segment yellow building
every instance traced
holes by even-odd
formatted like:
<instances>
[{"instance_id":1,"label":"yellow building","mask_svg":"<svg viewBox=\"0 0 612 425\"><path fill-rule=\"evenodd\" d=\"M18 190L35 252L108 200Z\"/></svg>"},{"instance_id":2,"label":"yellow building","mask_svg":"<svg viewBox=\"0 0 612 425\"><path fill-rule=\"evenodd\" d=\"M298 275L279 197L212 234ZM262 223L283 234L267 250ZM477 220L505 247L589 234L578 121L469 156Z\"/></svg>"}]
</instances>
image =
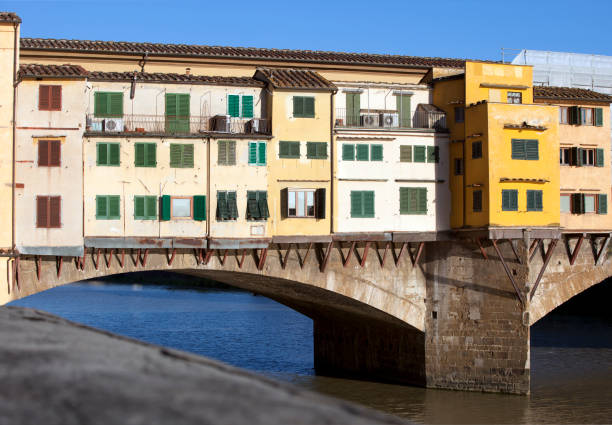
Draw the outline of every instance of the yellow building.
<instances>
[{"instance_id":1,"label":"yellow building","mask_svg":"<svg viewBox=\"0 0 612 425\"><path fill-rule=\"evenodd\" d=\"M532 70L531 66L523 66L466 61L464 73L451 76L434 79L434 104L447 113L451 144L450 148L451 226L456 228L517 227L558 227L560 222L559 207L559 166L556 153L559 147L557 108L533 103Z\"/></svg>"}]
</instances>

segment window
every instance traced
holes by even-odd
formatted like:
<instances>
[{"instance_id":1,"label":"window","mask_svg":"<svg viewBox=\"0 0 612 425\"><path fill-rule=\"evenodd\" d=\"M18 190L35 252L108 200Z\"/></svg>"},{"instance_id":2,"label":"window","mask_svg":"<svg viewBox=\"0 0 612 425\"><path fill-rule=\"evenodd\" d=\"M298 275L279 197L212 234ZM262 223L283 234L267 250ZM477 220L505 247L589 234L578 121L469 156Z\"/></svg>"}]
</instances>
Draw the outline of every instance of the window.
<instances>
[{"instance_id":1,"label":"window","mask_svg":"<svg viewBox=\"0 0 612 425\"><path fill-rule=\"evenodd\" d=\"M356 159L359 161L368 161L369 159L369 146L366 144L360 144L356 145Z\"/></svg>"},{"instance_id":2,"label":"window","mask_svg":"<svg viewBox=\"0 0 612 425\"><path fill-rule=\"evenodd\" d=\"M351 144L343 144L342 147L342 160L349 161L354 161L355 159L355 145Z\"/></svg>"},{"instance_id":3,"label":"window","mask_svg":"<svg viewBox=\"0 0 612 425\"><path fill-rule=\"evenodd\" d=\"M190 95L186 94L166 93L165 100L166 101L165 108L165 131L169 133L189 133L190 129Z\"/></svg>"},{"instance_id":4,"label":"window","mask_svg":"<svg viewBox=\"0 0 612 425\"><path fill-rule=\"evenodd\" d=\"M566 106L560 106L559 109L559 123L562 124L568 124L569 122L569 114L568 107Z\"/></svg>"},{"instance_id":5,"label":"window","mask_svg":"<svg viewBox=\"0 0 612 425\"><path fill-rule=\"evenodd\" d=\"M99 166L120 166L120 143L97 143L97 155L96 164Z\"/></svg>"},{"instance_id":6,"label":"window","mask_svg":"<svg viewBox=\"0 0 612 425\"><path fill-rule=\"evenodd\" d=\"M522 102L522 93L520 92L513 92L509 91L508 93L507 91L507 103L516 104L521 104Z\"/></svg>"},{"instance_id":7,"label":"window","mask_svg":"<svg viewBox=\"0 0 612 425\"><path fill-rule=\"evenodd\" d=\"M227 98L227 114L232 117L236 117L253 118L253 95L228 95Z\"/></svg>"},{"instance_id":8,"label":"window","mask_svg":"<svg viewBox=\"0 0 612 425\"><path fill-rule=\"evenodd\" d=\"M37 222L36 227L39 228L57 228L61 227L61 196L37 196L36 201Z\"/></svg>"},{"instance_id":9,"label":"window","mask_svg":"<svg viewBox=\"0 0 612 425\"><path fill-rule=\"evenodd\" d=\"M472 149L472 159L475 159L482 158L482 142L480 141L475 141L474 143L473 141L471 145Z\"/></svg>"},{"instance_id":10,"label":"window","mask_svg":"<svg viewBox=\"0 0 612 425\"><path fill-rule=\"evenodd\" d=\"M246 215L248 220L265 220L269 218L269 211L267 201L267 191L247 191L247 213Z\"/></svg>"},{"instance_id":11,"label":"window","mask_svg":"<svg viewBox=\"0 0 612 425\"><path fill-rule=\"evenodd\" d=\"M419 187L415 188L402 187L400 189L400 214L404 215L411 214L411 215L416 214L420 215L427 214L427 189Z\"/></svg>"},{"instance_id":12,"label":"window","mask_svg":"<svg viewBox=\"0 0 612 425\"><path fill-rule=\"evenodd\" d=\"M327 159L327 142L307 142L307 159Z\"/></svg>"},{"instance_id":13,"label":"window","mask_svg":"<svg viewBox=\"0 0 612 425\"><path fill-rule=\"evenodd\" d=\"M360 99L361 93L346 93L346 126L360 126Z\"/></svg>"},{"instance_id":14,"label":"window","mask_svg":"<svg viewBox=\"0 0 612 425\"><path fill-rule=\"evenodd\" d=\"M461 158L455 158L454 161L454 174L457 175L463 175L463 159Z\"/></svg>"},{"instance_id":15,"label":"window","mask_svg":"<svg viewBox=\"0 0 612 425\"><path fill-rule=\"evenodd\" d=\"M583 212L586 213L593 213L595 212L596 200L596 195L588 194L584 194L584 207Z\"/></svg>"},{"instance_id":16,"label":"window","mask_svg":"<svg viewBox=\"0 0 612 425\"><path fill-rule=\"evenodd\" d=\"M156 167L156 143L135 143L135 167Z\"/></svg>"},{"instance_id":17,"label":"window","mask_svg":"<svg viewBox=\"0 0 612 425\"><path fill-rule=\"evenodd\" d=\"M351 191L351 218L372 218L375 216L374 191Z\"/></svg>"},{"instance_id":18,"label":"window","mask_svg":"<svg viewBox=\"0 0 612 425\"><path fill-rule=\"evenodd\" d=\"M123 93L119 92L96 92L94 95L94 117L123 117Z\"/></svg>"},{"instance_id":19,"label":"window","mask_svg":"<svg viewBox=\"0 0 612 425\"><path fill-rule=\"evenodd\" d=\"M568 195L570 199L570 207L571 213L576 214L593 213L597 212L599 214L607 214L608 207L607 194L589 194L576 193Z\"/></svg>"},{"instance_id":20,"label":"window","mask_svg":"<svg viewBox=\"0 0 612 425\"><path fill-rule=\"evenodd\" d=\"M236 141L230 140L218 140L218 165L236 165Z\"/></svg>"},{"instance_id":21,"label":"window","mask_svg":"<svg viewBox=\"0 0 612 425\"><path fill-rule=\"evenodd\" d=\"M241 98L241 104L242 108L241 115L244 118L252 118L253 116L253 96L249 95L243 95Z\"/></svg>"},{"instance_id":22,"label":"window","mask_svg":"<svg viewBox=\"0 0 612 425\"><path fill-rule=\"evenodd\" d=\"M597 196L597 200L598 214L607 214L608 207L607 194L600 194L598 195Z\"/></svg>"},{"instance_id":23,"label":"window","mask_svg":"<svg viewBox=\"0 0 612 425\"><path fill-rule=\"evenodd\" d=\"M134 219L141 220L153 220L157 219L157 208L158 198L155 196L134 196Z\"/></svg>"},{"instance_id":24,"label":"window","mask_svg":"<svg viewBox=\"0 0 612 425\"><path fill-rule=\"evenodd\" d=\"M315 217L315 190L288 190L287 207L287 217Z\"/></svg>"},{"instance_id":25,"label":"window","mask_svg":"<svg viewBox=\"0 0 612 425\"><path fill-rule=\"evenodd\" d=\"M375 144L377 145L371 145L370 148L370 157L371 161L383 161L383 146L381 145Z\"/></svg>"},{"instance_id":26,"label":"window","mask_svg":"<svg viewBox=\"0 0 612 425\"><path fill-rule=\"evenodd\" d=\"M413 149L413 154L414 154L413 158L414 162L422 163L426 162L426 147L424 146L414 146Z\"/></svg>"},{"instance_id":27,"label":"window","mask_svg":"<svg viewBox=\"0 0 612 425\"><path fill-rule=\"evenodd\" d=\"M593 108L580 108L580 124L590 126L594 125L593 117Z\"/></svg>"},{"instance_id":28,"label":"window","mask_svg":"<svg viewBox=\"0 0 612 425\"><path fill-rule=\"evenodd\" d=\"M427 146L427 162L430 163L438 163L439 161L439 147L437 146Z\"/></svg>"},{"instance_id":29,"label":"window","mask_svg":"<svg viewBox=\"0 0 612 425\"><path fill-rule=\"evenodd\" d=\"M194 144L170 144L170 168L194 168Z\"/></svg>"},{"instance_id":30,"label":"window","mask_svg":"<svg viewBox=\"0 0 612 425\"><path fill-rule=\"evenodd\" d=\"M456 107L454 108L454 112L455 122L458 123L463 123L465 119L465 111L464 107Z\"/></svg>"},{"instance_id":31,"label":"window","mask_svg":"<svg viewBox=\"0 0 612 425\"><path fill-rule=\"evenodd\" d=\"M570 164L578 166L590 166L603 167L605 163L605 153L604 149L598 148L584 148L574 147L570 149Z\"/></svg>"},{"instance_id":32,"label":"window","mask_svg":"<svg viewBox=\"0 0 612 425\"><path fill-rule=\"evenodd\" d=\"M42 111L60 111L62 102L62 86L58 85L39 85L39 100L38 109Z\"/></svg>"},{"instance_id":33,"label":"window","mask_svg":"<svg viewBox=\"0 0 612 425\"><path fill-rule=\"evenodd\" d=\"M570 204L570 194L561 194L560 197L560 212L564 213L568 213L571 211Z\"/></svg>"},{"instance_id":34,"label":"window","mask_svg":"<svg viewBox=\"0 0 612 425\"><path fill-rule=\"evenodd\" d=\"M200 221L206 221L206 195L197 195L192 197L163 195L161 201L161 220L166 221L172 219L183 219L193 217L193 220Z\"/></svg>"},{"instance_id":35,"label":"window","mask_svg":"<svg viewBox=\"0 0 612 425\"><path fill-rule=\"evenodd\" d=\"M300 142L284 141L279 141L279 158L300 158Z\"/></svg>"},{"instance_id":36,"label":"window","mask_svg":"<svg viewBox=\"0 0 612 425\"><path fill-rule=\"evenodd\" d=\"M295 96L293 98L293 116L297 118L314 118L315 114L315 97Z\"/></svg>"},{"instance_id":37,"label":"window","mask_svg":"<svg viewBox=\"0 0 612 425\"><path fill-rule=\"evenodd\" d=\"M61 164L61 140L38 140L38 166L55 167L59 167Z\"/></svg>"},{"instance_id":38,"label":"window","mask_svg":"<svg viewBox=\"0 0 612 425\"><path fill-rule=\"evenodd\" d=\"M192 215L192 199L188 197L171 197L171 218L190 218Z\"/></svg>"},{"instance_id":39,"label":"window","mask_svg":"<svg viewBox=\"0 0 612 425\"><path fill-rule=\"evenodd\" d=\"M120 219L120 197L115 195L96 195L96 220L115 220Z\"/></svg>"},{"instance_id":40,"label":"window","mask_svg":"<svg viewBox=\"0 0 612 425\"><path fill-rule=\"evenodd\" d=\"M527 190L526 194L527 196L527 211L543 211L543 199L542 201L543 193L541 190Z\"/></svg>"},{"instance_id":41,"label":"window","mask_svg":"<svg viewBox=\"0 0 612 425\"><path fill-rule=\"evenodd\" d=\"M502 211L518 211L518 190L502 190Z\"/></svg>"},{"instance_id":42,"label":"window","mask_svg":"<svg viewBox=\"0 0 612 425\"><path fill-rule=\"evenodd\" d=\"M400 162L412 162L412 146L408 145L404 145L400 146Z\"/></svg>"},{"instance_id":43,"label":"window","mask_svg":"<svg viewBox=\"0 0 612 425\"><path fill-rule=\"evenodd\" d=\"M580 164L583 166L594 166L595 162L595 150L593 149L589 149L581 148L579 151L581 156L580 160Z\"/></svg>"},{"instance_id":44,"label":"window","mask_svg":"<svg viewBox=\"0 0 612 425\"><path fill-rule=\"evenodd\" d=\"M237 199L235 191L217 191L217 205L216 216L217 220L221 221L226 220L237 220L238 214L236 199Z\"/></svg>"},{"instance_id":45,"label":"window","mask_svg":"<svg viewBox=\"0 0 612 425\"><path fill-rule=\"evenodd\" d=\"M560 148L560 165L571 165L571 149L569 148Z\"/></svg>"},{"instance_id":46,"label":"window","mask_svg":"<svg viewBox=\"0 0 612 425\"><path fill-rule=\"evenodd\" d=\"M512 151L511 155L512 159L525 160L539 160L539 155L538 140L512 139Z\"/></svg>"},{"instance_id":47,"label":"window","mask_svg":"<svg viewBox=\"0 0 612 425\"><path fill-rule=\"evenodd\" d=\"M248 163L252 165L257 165L259 166L266 165L266 142L262 141L257 142L249 142L249 159Z\"/></svg>"},{"instance_id":48,"label":"window","mask_svg":"<svg viewBox=\"0 0 612 425\"><path fill-rule=\"evenodd\" d=\"M482 210L482 191L480 190L475 190L472 192L473 208L473 212L481 212Z\"/></svg>"}]
</instances>

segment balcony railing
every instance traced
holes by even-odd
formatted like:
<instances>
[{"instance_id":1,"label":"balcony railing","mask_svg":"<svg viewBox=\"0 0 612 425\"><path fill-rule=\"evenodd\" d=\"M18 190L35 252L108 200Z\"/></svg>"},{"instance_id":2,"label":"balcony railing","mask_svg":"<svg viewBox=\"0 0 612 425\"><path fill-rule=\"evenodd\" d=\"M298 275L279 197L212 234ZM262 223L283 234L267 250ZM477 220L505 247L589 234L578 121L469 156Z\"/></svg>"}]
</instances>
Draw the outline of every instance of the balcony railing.
<instances>
[{"instance_id":1,"label":"balcony railing","mask_svg":"<svg viewBox=\"0 0 612 425\"><path fill-rule=\"evenodd\" d=\"M88 114L86 118L86 131L93 133L119 133L195 135L213 132L217 133L240 134L270 134L270 120L257 118L238 118L225 115L207 116L190 116L186 117L178 116L150 115L124 115L120 117L96 117L92 114Z\"/></svg>"},{"instance_id":2,"label":"balcony railing","mask_svg":"<svg viewBox=\"0 0 612 425\"><path fill-rule=\"evenodd\" d=\"M377 111L361 111L360 113L348 114L346 109L341 108L336 110L335 123L335 128L360 128L383 129L428 129L443 130L447 129L445 112L414 111L407 117L402 117L402 114L395 111L387 111L383 112Z\"/></svg>"}]
</instances>

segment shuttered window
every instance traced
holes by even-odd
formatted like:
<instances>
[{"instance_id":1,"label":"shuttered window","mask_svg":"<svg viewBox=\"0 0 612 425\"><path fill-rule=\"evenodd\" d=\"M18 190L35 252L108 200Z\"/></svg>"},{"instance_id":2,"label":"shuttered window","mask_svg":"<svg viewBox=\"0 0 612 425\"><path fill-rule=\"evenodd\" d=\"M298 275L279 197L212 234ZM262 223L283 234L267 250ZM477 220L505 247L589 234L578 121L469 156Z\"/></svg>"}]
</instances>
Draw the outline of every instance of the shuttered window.
<instances>
[{"instance_id":1,"label":"shuttered window","mask_svg":"<svg viewBox=\"0 0 612 425\"><path fill-rule=\"evenodd\" d=\"M97 155L96 164L99 166L120 166L120 143L97 143Z\"/></svg>"},{"instance_id":2,"label":"shuttered window","mask_svg":"<svg viewBox=\"0 0 612 425\"><path fill-rule=\"evenodd\" d=\"M413 161L418 163L422 163L426 162L426 147L424 146L414 146L413 148L413 152L414 156L413 157Z\"/></svg>"},{"instance_id":3,"label":"shuttered window","mask_svg":"<svg viewBox=\"0 0 612 425\"><path fill-rule=\"evenodd\" d=\"M237 202L236 191L217 191L217 203L216 216L217 220L221 221L226 220L236 220L238 216Z\"/></svg>"},{"instance_id":4,"label":"shuttered window","mask_svg":"<svg viewBox=\"0 0 612 425\"><path fill-rule=\"evenodd\" d=\"M605 161L604 153L604 149L598 148L595 151L595 166L600 167L604 167Z\"/></svg>"},{"instance_id":5,"label":"shuttered window","mask_svg":"<svg viewBox=\"0 0 612 425\"><path fill-rule=\"evenodd\" d=\"M267 200L267 191L247 191L247 219L252 220L265 220L269 218L269 212Z\"/></svg>"},{"instance_id":6,"label":"shuttered window","mask_svg":"<svg viewBox=\"0 0 612 425\"><path fill-rule=\"evenodd\" d=\"M96 195L96 220L115 220L120 219L120 196L114 195Z\"/></svg>"},{"instance_id":7,"label":"shuttered window","mask_svg":"<svg viewBox=\"0 0 612 425\"><path fill-rule=\"evenodd\" d=\"M61 140L38 140L38 166L55 167L59 167L61 164Z\"/></svg>"},{"instance_id":8,"label":"shuttered window","mask_svg":"<svg viewBox=\"0 0 612 425\"><path fill-rule=\"evenodd\" d=\"M135 143L135 167L156 167L156 143Z\"/></svg>"},{"instance_id":9,"label":"shuttered window","mask_svg":"<svg viewBox=\"0 0 612 425\"><path fill-rule=\"evenodd\" d=\"M314 218L316 214L315 205L315 189L292 189L287 191L287 205L286 205L288 217L310 217Z\"/></svg>"},{"instance_id":10,"label":"shuttered window","mask_svg":"<svg viewBox=\"0 0 612 425\"><path fill-rule=\"evenodd\" d=\"M454 161L454 174L457 175L463 175L463 158L455 158Z\"/></svg>"},{"instance_id":11,"label":"shuttered window","mask_svg":"<svg viewBox=\"0 0 612 425\"><path fill-rule=\"evenodd\" d=\"M400 162L412 162L412 146L408 145L404 145L400 146Z\"/></svg>"},{"instance_id":12,"label":"shuttered window","mask_svg":"<svg viewBox=\"0 0 612 425\"><path fill-rule=\"evenodd\" d=\"M472 149L472 159L477 159L482 158L482 142L480 141L475 141L474 143L473 141L471 145Z\"/></svg>"},{"instance_id":13,"label":"shuttered window","mask_svg":"<svg viewBox=\"0 0 612 425\"><path fill-rule=\"evenodd\" d=\"M607 214L608 207L607 194L600 194L599 193L597 202L598 206L597 210L598 214Z\"/></svg>"},{"instance_id":14,"label":"shuttered window","mask_svg":"<svg viewBox=\"0 0 612 425\"><path fill-rule=\"evenodd\" d=\"M238 95L228 95L227 98L228 110L227 114L231 116L232 117L239 117L240 115L240 106L239 102L240 100L240 96Z\"/></svg>"},{"instance_id":15,"label":"shuttered window","mask_svg":"<svg viewBox=\"0 0 612 425\"><path fill-rule=\"evenodd\" d=\"M603 126L603 109L601 108L595 108L595 125L598 126Z\"/></svg>"},{"instance_id":16,"label":"shuttered window","mask_svg":"<svg viewBox=\"0 0 612 425\"><path fill-rule=\"evenodd\" d=\"M351 144L343 144L342 147L342 160L347 161L354 161L355 159L355 145Z\"/></svg>"},{"instance_id":17,"label":"shuttered window","mask_svg":"<svg viewBox=\"0 0 612 425\"><path fill-rule=\"evenodd\" d=\"M194 144L170 144L170 168L194 168Z\"/></svg>"},{"instance_id":18,"label":"shuttered window","mask_svg":"<svg viewBox=\"0 0 612 425\"><path fill-rule=\"evenodd\" d=\"M193 219L196 221L206 221L206 195L194 195L193 198Z\"/></svg>"},{"instance_id":19,"label":"shuttered window","mask_svg":"<svg viewBox=\"0 0 612 425\"><path fill-rule=\"evenodd\" d=\"M247 118L252 118L253 116L253 96L248 95L243 95L241 99L242 101L242 117Z\"/></svg>"},{"instance_id":20,"label":"shuttered window","mask_svg":"<svg viewBox=\"0 0 612 425\"><path fill-rule=\"evenodd\" d=\"M123 117L123 93L119 92L96 92L94 95L94 117Z\"/></svg>"},{"instance_id":21,"label":"shuttered window","mask_svg":"<svg viewBox=\"0 0 612 425\"><path fill-rule=\"evenodd\" d=\"M351 127L360 125L360 99L361 93L346 93L346 125Z\"/></svg>"},{"instance_id":22,"label":"shuttered window","mask_svg":"<svg viewBox=\"0 0 612 425\"><path fill-rule=\"evenodd\" d=\"M351 191L351 218L373 218L375 215L374 191Z\"/></svg>"},{"instance_id":23,"label":"shuttered window","mask_svg":"<svg viewBox=\"0 0 612 425\"><path fill-rule=\"evenodd\" d=\"M539 160L539 155L538 140L512 139L511 143L512 153L512 159L523 160Z\"/></svg>"},{"instance_id":24,"label":"shuttered window","mask_svg":"<svg viewBox=\"0 0 612 425\"><path fill-rule=\"evenodd\" d=\"M405 215L420 215L427 214L427 188L413 187L408 188L403 186L400 190L400 214Z\"/></svg>"},{"instance_id":25,"label":"shuttered window","mask_svg":"<svg viewBox=\"0 0 612 425\"><path fill-rule=\"evenodd\" d=\"M327 159L327 142L307 142L307 159Z\"/></svg>"},{"instance_id":26,"label":"shuttered window","mask_svg":"<svg viewBox=\"0 0 612 425\"><path fill-rule=\"evenodd\" d=\"M138 220L153 220L157 219L157 208L158 198L155 196L134 196L134 218Z\"/></svg>"},{"instance_id":27,"label":"shuttered window","mask_svg":"<svg viewBox=\"0 0 612 425\"><path fill-rule=\"evenodd\" d=\"M172 219L187 219L192 218L196 221L206 221L206 195L196 195L192 197L178 196L163 195L161 201L161 220L166 221Z\"/></svg>"},{"instance_id":28,"label":"shuttered window","mask_svg":"<svg viewBox=\"0 0 612 425\"><path fill-rule=\"evenodd\" d=\"M36 212L37 222L36 224L37 228L57 228L61 227L61 196L37 196L36 201Z\"/></svg>"},{"instance_id":29,"label":"shuttered window","mask_svg":"<svg viewBox=\"0 0 612 425\"><path fill-rule=\"evenodd\" d=\"M218 165L236 165L236 141L228 140L218 140Z\"/></svg>"},{"instance_id":30,"label":"shuttered window","mask_svg":"<svg viewBox=\"0 0 612 425\"><path fill-rule=\"evenodd\" d=\"M58 85L39 85L39 110L50 111L60 111L62 104L62 86Z\"/></svg>"},{"instance_id":31,"label":"shuttered window","mask_svg":"<svg viewBox=\"0 0 612 425\"><path fill-rule=\"evenodd\" d=\"M427 162L430 163L438 163L439 161L439 147L437 146L427 146Z\"/></svg>"},{"instance_id":32,"label":"shuttered window","mask_svg":"<svg viewBox=\"0 0 612 425\"><path fill-rule=\"evenodd\" d=\"M370 157L371 161L383 161L383 146L381 145L375 144L377 145L371 145L370 148Z\"/></svg>"},{"instance_id":33,"label":"shuttered window","mask_svg":"<svg viewBox=\"0 0 612 425\"><path fill-rule=\"evenodd\" d=\"M266 142L262 141L257 142L249 142L249 159L248 163L252 165L256 165L261 166L266 165Z\"/></svg>"},{"instance_id":34,"label":"shuttered window","mask_svg":"<svg viewBox=\"0 0 612 425\"><path fill-rule=\"evenodd\" d=\"M166 132L171 133L189 133L190 129L190 94L185 94L167 93L165 97L166 102L165 106Z\"/></svg>"},{"instance_id":35,"label":"shuttered window","mask_svg":"<svg viewBox=\"0 0 612 425\"><path fill-rule=\"evenodd\" d=\"M518 211L518 190L502 190L502 211Z\"/></svg>"},{"instance_id":36,"label":"shuttered window","mask_svg":"<svg viewBox=\"0 0 612 425\"><path fill-rule=\"evenodd\" d=\"M369 146L366 144L360 144L356 145L356 159L359 161L368 161L369 159Z\"/></svg>"},{"instance_id":37,"label":"shuttered window","mask_svg":"<svg viewBox=\"0 0 612 425\"><path fill-rule=\"evenodd\" d=\"M297 118L314 118L315 114L315 97L295 96L293 98L293 116Z\"/></svg>"},{"instance_id":38,"label":"shuttered window","mask_svg":"<svg viewBox=\"0 0 612 425\"><path fill-rule=\"evenodd\" d=\"M481 212L482 210L482 191L480 190L475 190L472 192L473 208L473 212Z\"/></svg>"},{"instance_id":39,"label":"shuttered window","mask_svg":"<svg viewBox=\"0 0 612 425\"><path fill-rule=\"evenodd\" d=\"M543 192L540 190L527 190L526 194L527 196L527 211L543 211Z\"/></svg>"},{"instance_id":40,"label":"shuttered window","mask_svg":"<svg viewBox=\"0 0 612 425\"><path fill-rule=\"evenodd\" d=\"M286 141L279 141L279 158L300 158L300 142Z\"/></svg>"}]
</instances>

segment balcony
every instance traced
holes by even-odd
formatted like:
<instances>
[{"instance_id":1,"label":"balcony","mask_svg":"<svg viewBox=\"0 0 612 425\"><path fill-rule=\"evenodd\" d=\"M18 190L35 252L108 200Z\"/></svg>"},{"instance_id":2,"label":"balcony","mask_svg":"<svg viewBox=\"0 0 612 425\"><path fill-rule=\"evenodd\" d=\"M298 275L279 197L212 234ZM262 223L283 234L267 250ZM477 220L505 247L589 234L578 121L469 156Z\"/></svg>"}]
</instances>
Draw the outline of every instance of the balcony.
<instances>
[{"instance_id":1,"label":"balcony","mask_svg":"<svg viewBox=\"0 0 612 425\"><path fill-rule=\"evenodd\" d=\"M343 108L336 109L335 124L335 128L339 129L344 128L359 128L376 130L403 129L433 129L439 131L447 130L445 113L432 106L431 110L421 109L411 112L410 116L405 118L398 111L390 110L361 110L358 115L357 113L347 115L347 110Z\"/></svg>"},{"instance_id":2,"label":"balcony","mask_svg":"<svg viewBox=\"0 0 612 425\"><path fill-rule=\"evenodd\" d=\"M124 115L120 117L96 117L89 113L86 117L86 133L102 133L107 134L112 133L150 135L206 135L212 133L223 133L239 135L253 134L270 135L270 120L258 118L237 118L226 115L206 116L173 117L162 115Z\"/></svg>"}]
</instances>

